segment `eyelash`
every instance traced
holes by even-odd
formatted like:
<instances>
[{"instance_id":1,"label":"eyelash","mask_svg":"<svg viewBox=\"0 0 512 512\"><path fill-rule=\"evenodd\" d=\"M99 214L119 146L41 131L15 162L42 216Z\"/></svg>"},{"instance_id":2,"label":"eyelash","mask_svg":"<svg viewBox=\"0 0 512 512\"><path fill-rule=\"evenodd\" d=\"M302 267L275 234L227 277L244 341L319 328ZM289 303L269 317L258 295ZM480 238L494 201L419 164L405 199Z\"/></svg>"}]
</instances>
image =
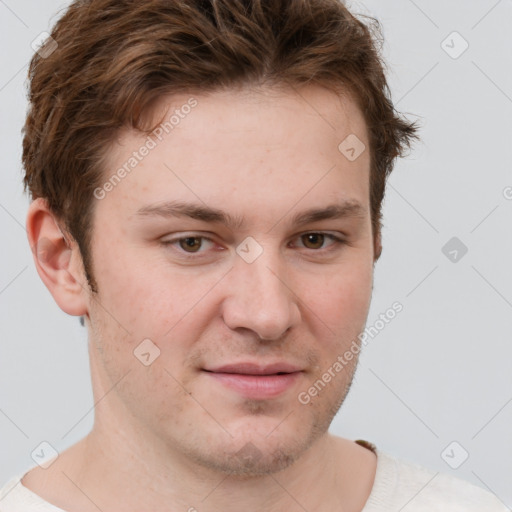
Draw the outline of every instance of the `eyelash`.
<instances>
[{"instance_id":1,"label":"eyelash","mask_svg":"<svg viewBox=\"0 0 512 512\"><path fill-rule=\"evenodd\" d=\"M300 238L311 234L320 235L330 239L334 242L328 247L338 247L347 244L345 240L337 236L329 233L313 231L300 234L296 238ZM205 240L214 243L214 239L204 236L200 236L190 235L169 240L161 241L161 244L165 247L171 246L189 238ZM177 250L183 255L186 260L199 259L204 252L189 253L180 248ZM309 249L310 251L322 254L334 249Z\"/></svg>"}]
</instances>

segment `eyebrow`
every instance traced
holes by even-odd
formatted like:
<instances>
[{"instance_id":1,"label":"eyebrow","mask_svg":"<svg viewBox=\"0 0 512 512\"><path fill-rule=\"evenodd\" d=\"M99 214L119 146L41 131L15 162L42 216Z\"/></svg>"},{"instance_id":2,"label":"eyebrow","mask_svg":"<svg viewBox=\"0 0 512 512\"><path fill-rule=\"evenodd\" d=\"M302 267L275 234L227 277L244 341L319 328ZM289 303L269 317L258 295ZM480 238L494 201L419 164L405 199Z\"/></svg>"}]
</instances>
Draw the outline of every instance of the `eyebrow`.
<instances>
[{"instance_id":1,"label":"eyebrow","mask_svg":"<svg viewBox=\"0 0 512 512\"><path fill-rule=\"evenodd\" d=\"M222 224L232 230L242 229L245 224L245 218L238 216L234 216L225 211L200 204L177 201L166 202L143 206L136 213L136 217L161 217L165 218L182 217L187 217L210 223L215 223ZM292 225L299 226L323 220L349 218L366 218L367 210L359 201L352 199L348 199L338 203L332 204L319 208L312 208L295 214L290 221Z\"/></svg>"}]
</instances>

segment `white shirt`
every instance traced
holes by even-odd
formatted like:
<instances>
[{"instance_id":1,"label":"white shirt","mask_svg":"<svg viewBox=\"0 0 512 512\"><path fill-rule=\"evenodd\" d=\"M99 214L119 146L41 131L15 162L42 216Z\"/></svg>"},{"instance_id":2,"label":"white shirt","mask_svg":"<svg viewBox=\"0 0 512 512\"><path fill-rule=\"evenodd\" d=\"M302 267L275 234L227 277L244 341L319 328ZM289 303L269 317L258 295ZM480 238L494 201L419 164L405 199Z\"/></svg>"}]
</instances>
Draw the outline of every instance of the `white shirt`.
<instances>
[{"instance_id":1,"label":"white shirt","mask_svg":"<svg viewBox=\"0 0 512 512\"><path fill-rule=\"evenodd\" d=\"M418 465L401 460L379 450L373 445L365 441L356 442L372 450L377 454L377 465L374 483L369 497L362 512L511 512L495 495L470 483L447 474L433 471ZM49 503L20 483L25 473L13 478L0 490L0 512L68 512Z\"/></svg>"}]
</instances>

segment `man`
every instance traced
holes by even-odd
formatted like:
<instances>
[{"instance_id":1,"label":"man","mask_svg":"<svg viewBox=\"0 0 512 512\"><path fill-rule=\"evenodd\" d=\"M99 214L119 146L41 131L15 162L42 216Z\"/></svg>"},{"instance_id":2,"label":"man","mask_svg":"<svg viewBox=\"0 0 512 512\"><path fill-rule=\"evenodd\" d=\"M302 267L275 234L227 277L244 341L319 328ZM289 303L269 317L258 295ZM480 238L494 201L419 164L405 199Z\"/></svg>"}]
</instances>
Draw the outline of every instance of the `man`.
<instances>
[{"instance_id":1,"label":"man","mask_svg":"<svg viewBox=\"0 0 512 512\"><path fill-rule=\"evenodd\" d=\"M30 110L26 121L23 154L25 184L33 199L27 217L27 231L38 273L62 311L83 318L88 330L91 372L96 407L94 427L87 437L52 459L7 483L0 494L0 511L197 511L263 510L356 511L397 510L504 511L503 505L490 493L465 482L396 459L364 441L355 442L331 435L327 428L346 397L352 381L371 298L374 265L381 252L381 206L386 180L395 160L415 137L415 126L398 116L389 100L385 76L370 30L336 0L281 1L187 0L94 0L74 2L55 26L50 38L30 63Z\"/></svg>"}]
</instances>

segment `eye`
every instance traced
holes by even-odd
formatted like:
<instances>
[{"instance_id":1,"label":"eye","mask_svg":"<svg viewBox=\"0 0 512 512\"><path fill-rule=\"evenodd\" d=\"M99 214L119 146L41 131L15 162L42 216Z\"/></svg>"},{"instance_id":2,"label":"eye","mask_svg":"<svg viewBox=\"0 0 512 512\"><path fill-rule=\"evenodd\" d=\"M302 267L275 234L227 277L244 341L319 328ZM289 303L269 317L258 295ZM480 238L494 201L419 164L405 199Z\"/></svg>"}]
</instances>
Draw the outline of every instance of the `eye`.
<instances>
[{"instance_id":1,"label":"eye","mask_svg":"<svg viewBox=\"0 0 512 512\"><path fill-rule=\"evenodd\" d=\"M300 239L308 249L319 249L322 247L325 240L325 235L321 233L309 233L304 235L301 235Z\"/></svg>"},{"instance_id":2,"label":"eye","mask_svg":"<svg viewBox=\"0 0 512 512\"><path fill-rule=\"evenodd\" d=\"M185 237L187 238L182 238L177 241L180 247L186 251L186 252L190 252L194 253L199 251L203 244L204 237Z\"/></svg>"},{"instance_id":3,"label":"eye","mask_svg":"<svg viewBox=\"0 0 512 512\"><path fill-rule=\"evenodd\" d=\"M215 243L213 239L200 235L195 234L187 236L183 236L166 240L161 240L161 244L165 247L172 248L173 251L177 252L180 257L187 259L196 259L206 255ZM301 240L302 244L296 247L304 248L317 253L324 253L338 248L346 242L343 239L331 233L315 232L309 232L299 235L296 239ZM325 245L328 240L331 244Z\"/></svg>"},{"instance_id":4,"label":"eye","mask_svg":"<svg viewBox=\"0 0 512 512\"><path fill-rule=\"evenodd\" d=\"M207 237L201 236L188 236L166 240L161 241L162 245L167 246L180 246L175 250L193 255L194 254L200 254L204 252L199 250L205 245L205 241L208 243L213 244L213 240Z\"/></svg>"},{"instance_id":5,"label":"eye","mask_svg":"<svg viewBox=\"0 0 512 512\"><path fill-rule=\"evenodd\" d=\"M345 243L343 239L335 235L327 233L317 232L308 232L310 233L301 234L299 238L307 249L311 249L315 251L321 250L323 245L326 240L331 240L332 243L327 246L330 247L338 245Z\"/></svg>"}]
</instances>

